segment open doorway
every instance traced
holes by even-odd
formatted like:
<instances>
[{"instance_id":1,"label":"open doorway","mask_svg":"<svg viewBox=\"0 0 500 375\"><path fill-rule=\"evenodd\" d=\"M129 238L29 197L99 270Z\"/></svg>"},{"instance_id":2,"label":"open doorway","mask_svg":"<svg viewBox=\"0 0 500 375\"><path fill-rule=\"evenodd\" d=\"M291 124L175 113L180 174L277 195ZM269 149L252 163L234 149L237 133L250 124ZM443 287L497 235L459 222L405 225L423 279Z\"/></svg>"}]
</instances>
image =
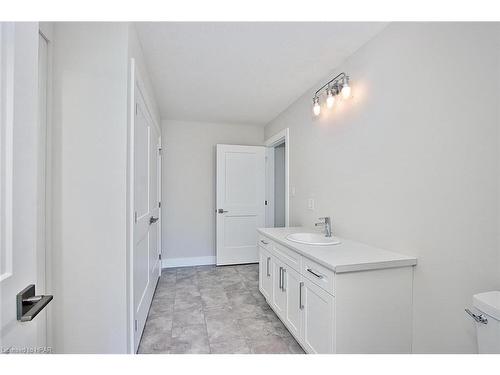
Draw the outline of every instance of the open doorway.
<instances>
[{"instance_id":1,"label":"open doorway","mask_svg":"<svg viewBox=\"0 0 500 375\"><path fill-rule=\"evenodd\" d=\"M289 130L287 127L266 140L266 211L266 227L282 227L289 226Z\"/></svg>"}]
</instances>

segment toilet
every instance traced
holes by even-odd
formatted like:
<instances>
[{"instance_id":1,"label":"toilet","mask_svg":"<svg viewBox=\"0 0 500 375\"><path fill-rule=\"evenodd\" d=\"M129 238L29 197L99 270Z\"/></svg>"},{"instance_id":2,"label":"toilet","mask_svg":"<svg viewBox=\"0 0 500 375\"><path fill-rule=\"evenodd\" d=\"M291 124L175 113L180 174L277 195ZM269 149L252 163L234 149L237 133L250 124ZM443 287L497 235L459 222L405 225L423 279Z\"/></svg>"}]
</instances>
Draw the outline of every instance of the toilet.
<instances>
[{"instance_id":1,"label":"toilet","mask_svg":"<svg viewBox=\"0 0 500 375\"><path fill-rule=\"evenodd\" d=\"M489 291L491 292L480 293L473 296L473 306L477 309L478 313L474 313L467 309L466 311L475 321L477 335L478 349L479 354L496 353L500 353L500 291Z\"/></svg>"}]
</instances>

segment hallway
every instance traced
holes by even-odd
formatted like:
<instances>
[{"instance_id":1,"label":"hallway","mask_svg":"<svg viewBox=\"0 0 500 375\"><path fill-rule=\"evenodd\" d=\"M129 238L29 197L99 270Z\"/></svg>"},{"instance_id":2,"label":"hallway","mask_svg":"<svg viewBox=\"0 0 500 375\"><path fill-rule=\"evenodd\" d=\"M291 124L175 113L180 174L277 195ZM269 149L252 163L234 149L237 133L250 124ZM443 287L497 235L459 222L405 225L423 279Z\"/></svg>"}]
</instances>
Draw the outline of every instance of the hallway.
<instances>
[{"instance_id":1,"label":"hallway","mask_svg":"<svg viewBox=\"0 0 500 375\"><path fill-rule=\"evenodd\" d=\"M217 353L221 354L242 353L303 353L302 349L267 304L258 289L258 264L219 267L211 266L188 267L164 270L158 283L139 348L139 353Z\"/></svg>"}]
</instances>

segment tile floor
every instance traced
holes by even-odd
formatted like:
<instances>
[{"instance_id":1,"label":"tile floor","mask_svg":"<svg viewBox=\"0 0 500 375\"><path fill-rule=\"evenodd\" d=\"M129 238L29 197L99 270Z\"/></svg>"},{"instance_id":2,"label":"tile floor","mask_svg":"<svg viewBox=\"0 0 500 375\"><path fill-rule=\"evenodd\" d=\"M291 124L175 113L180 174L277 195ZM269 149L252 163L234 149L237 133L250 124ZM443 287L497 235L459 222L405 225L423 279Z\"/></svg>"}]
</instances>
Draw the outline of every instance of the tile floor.
<instances>
[{"instance_id":1,"label":"tile floor","mask_svg":"<svg viewBox=\"0 0 500 375\"><path fill-rule=\"evenodd\" d=\"M164 270L158 283L139 348L139 353L216 353L220 354L241 353L304 353L302 349L268 305L258 289L258 264L218 267L212 266L190 267Z\"/></svg>"}]
</instances>

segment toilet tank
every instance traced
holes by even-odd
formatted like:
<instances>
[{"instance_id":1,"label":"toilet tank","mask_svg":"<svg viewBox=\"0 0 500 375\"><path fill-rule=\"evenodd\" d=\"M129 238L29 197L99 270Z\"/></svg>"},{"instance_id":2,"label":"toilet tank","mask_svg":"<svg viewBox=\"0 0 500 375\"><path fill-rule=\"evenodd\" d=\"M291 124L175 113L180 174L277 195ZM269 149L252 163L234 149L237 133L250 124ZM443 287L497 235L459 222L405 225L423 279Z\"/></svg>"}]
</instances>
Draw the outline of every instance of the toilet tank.
<instances>
[{"instance_id":1,"label":"toilet tank","mask_svg":"<svg viewBox=\"0 0 500 375\"><path fill-rule=\"evenodd\" d=\"M473 296L473 305L479 314L482 314L487 320L486 324L478 322L475 323L476 327L478 346L478 350L480 354L484 354L491 353L496 354L500 353L500 291L493 291L491 292L481 293Z\"/></svg>"}]
</instances>

